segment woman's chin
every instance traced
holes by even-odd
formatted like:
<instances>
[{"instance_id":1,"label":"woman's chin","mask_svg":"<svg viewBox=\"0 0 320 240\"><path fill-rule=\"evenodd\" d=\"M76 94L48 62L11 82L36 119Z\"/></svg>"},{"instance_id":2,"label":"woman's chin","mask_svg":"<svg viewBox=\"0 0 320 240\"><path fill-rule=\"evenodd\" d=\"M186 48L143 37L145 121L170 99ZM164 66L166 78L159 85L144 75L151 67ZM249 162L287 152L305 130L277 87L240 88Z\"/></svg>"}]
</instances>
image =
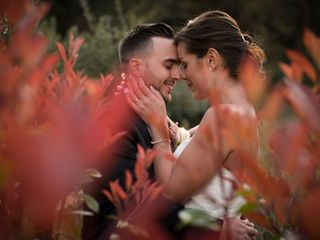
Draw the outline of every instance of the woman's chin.
<instances>
[{"instance_id":1,"label":"woman's chin","mask_svg":"<svg viewBox=\"0 0 320 240\"><path fill-rule=\"evenodd\" d=\"M192 93L192 96L194 100L201 100L201 96L200 98L197 94Z\"/></svg>"},{"instance_id":2,"label":"woman's chin","mask_svg":"<svg viewBox=\"0 0 320 240\"><path fill-rule=\"evenodd\" d=\"M201 100L205 99L205 97L197 92L193 91L192 92L192 96L194 100Z\"/></svg>"}]
</instances>

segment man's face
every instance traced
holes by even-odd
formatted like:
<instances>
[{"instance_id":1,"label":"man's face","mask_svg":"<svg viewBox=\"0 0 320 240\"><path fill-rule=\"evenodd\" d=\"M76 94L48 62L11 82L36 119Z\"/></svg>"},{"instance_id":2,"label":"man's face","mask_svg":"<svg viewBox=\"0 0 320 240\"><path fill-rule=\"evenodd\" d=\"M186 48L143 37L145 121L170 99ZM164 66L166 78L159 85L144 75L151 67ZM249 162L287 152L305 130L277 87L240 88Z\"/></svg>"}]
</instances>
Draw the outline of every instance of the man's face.
<instances>
[{"instance_id":1,"label":"man's face","mask_svg":"<svg viewBox=\"0 0 320 240\"><path fill-rule=\"evenodd\" d=\"M179 80L180 76L177 65L178 61L177 52L175 44L173 39L169 39L157 37L153 37L152 40L153 44L150 51L144 59L145 64L145 68L143 72L143 77L145 81L148 86L152 85L155 89L159 91L163 98L168 102L170 102L172 97L171 95L174 86L177 80Z\"/></svg>"}]
</instances>

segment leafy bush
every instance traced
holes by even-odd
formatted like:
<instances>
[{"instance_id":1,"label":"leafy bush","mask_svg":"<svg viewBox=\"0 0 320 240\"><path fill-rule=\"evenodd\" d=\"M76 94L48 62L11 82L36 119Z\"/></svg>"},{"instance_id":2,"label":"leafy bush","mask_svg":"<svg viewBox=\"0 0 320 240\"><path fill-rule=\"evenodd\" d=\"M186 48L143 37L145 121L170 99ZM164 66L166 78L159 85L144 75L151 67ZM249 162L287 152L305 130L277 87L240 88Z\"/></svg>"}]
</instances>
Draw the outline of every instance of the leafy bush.
<instances>
[{"instance_id":1,"label":"leafy bush","mask_svg":"<svg viewBox=\"0 0 320 240\"><path fill-rule=\"evenodd\" d=\"M105 94L112 80L112 75L102 75L99 80L86 76L87 71L93 75L96 70L83 68L92 63L79 60L77 54L84 40L69 34L67 50L62 44L56 44L60 54L47 52L49 41L42 35L33 31L49 7L43 3L34 5L33 1L24 0L18 5L11 2L1 2L0 7L13 30L7 41L1 41L0 66L0 78L2 82L0 89L0 215L0 235L8 239L23 239L53 237L57 239L65 235L76 239L80 239L81 219L70 219L73 215L93 214L80 209L84 201L93 212L99 209L95 201L81 190L82 182L101 176L94 170L85 170L97 164L109 145L117 136L110 136L110 125L126 120L120 100L118 109L111 114L105 104L107 100ZM231 122L234 128L225 133L230 145L240 153L238 160L243 169L233 172L241 182L241 187L237 193L245 197L248 202L240 211L260 227L261 238L278 239L282 237L299 237L303 239L319 239L320 199L319 177L320 121L319 79L320 61L320 38L307 29L304 34L304 42L310 58L291 50L286 52L291 64L280 63L280 67L286 76L282 82L270 89L265 79L257 78L245 72L241 79L246 89L249 99L256 108L264 130L262 142L264 147L263 162L253 156L250 152L252 142L245 127L250 123L248 119L224 119ZM127 189L120 189L116 182L111 183L111 192L105 191L106 196L118 205L126 202L127 198L137 198L141 204L146 196L152 200L156 199L162 188L156 184L151 184L145 176L143 167L150 165L155 153L140 150L136 168L138 179L137 183L129 180L133 177L127 175ZM111 24L107 18L101 18L94 30L93 41L87 36L92 45L105 46L101 43L105 41L114 43L119 34L114 31L111 35L102 29L104 24ZM134 225L133 229L137 234L164 236L163 230L145 219L145 225ZM290 109L292 115L283 122L281 118L284 108ZM120 218L120 226L133 227L129 220ZM99 61L111 61L111 57L102 57ZM55 68L60 60L61 64L60 72ZM83 72L75 71L75 66L81 68ZM88 46L86 54L93 50ZM185 100L183 96L177 95L179 99ZM244 183L249 185L249 189L244 187ZM76 65L78 59L81 65ZM161 209L159 205L152 206ZM133 191L132 186L138 187ZM142 191L146 195L139 195Z\"/></svg>"}]
</instances>

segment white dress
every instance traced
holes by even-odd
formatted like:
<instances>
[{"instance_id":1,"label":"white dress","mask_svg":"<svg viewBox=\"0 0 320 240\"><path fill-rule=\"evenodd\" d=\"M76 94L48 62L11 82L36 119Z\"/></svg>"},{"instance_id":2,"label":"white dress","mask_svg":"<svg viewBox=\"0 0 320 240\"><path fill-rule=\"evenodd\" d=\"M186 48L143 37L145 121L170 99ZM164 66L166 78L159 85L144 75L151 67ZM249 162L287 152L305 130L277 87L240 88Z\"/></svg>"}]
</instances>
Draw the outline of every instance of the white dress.
<instances>
[{"instance_id":1,"label":"white dress","mask_svg":"<svg viewBox=\"0 0 320 240\"><path fill-rule=\"evenodd\" d=\"M236 181L236 180L232 173L228 170L222 167L221 170L221 176L217 173L208 184L201 190L189 200L186 202L185 207L203 210L215 218L224 219L224 216L238 216L237 212L242 205L246 202L244 198L240 196L233 197L234 192L232 186L232 181ZM174 154L177 158L180 155L190 142L191 138L188 138L179 145Z\"/></svg>"}]
</instances>

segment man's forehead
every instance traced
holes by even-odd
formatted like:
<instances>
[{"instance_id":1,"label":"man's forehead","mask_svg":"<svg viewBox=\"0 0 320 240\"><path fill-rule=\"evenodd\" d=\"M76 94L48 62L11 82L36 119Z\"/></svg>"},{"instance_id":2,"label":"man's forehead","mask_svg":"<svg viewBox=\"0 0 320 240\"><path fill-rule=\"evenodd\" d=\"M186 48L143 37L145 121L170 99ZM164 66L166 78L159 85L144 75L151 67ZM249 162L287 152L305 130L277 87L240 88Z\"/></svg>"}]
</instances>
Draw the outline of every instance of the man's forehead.
<instances>
[{"instance_id":1,"label":"man's forehead","mask_svg":"<svg viewBox=\"0 0 320 240\"><path fill-rule=\"evenodd\" d=\"M179 61L177 57L175 58L167 58L163 60L164 62L169 63L177 64Z\"/></svg>"},{"instance_id":2,"label":"man's forehead","mask_svg":"<svg viewBox=\"0 0 320 240\"><path fill-rule=\"evenodd\" d=\"M177 62L178 58L177 54L177 50L173 39L163 38L157 37L153 37L152 52L154 54L160 56L163 61L176 62Z\"/></svg>"},{"instance_id":3,"label":"man's forehead","mask_svg":"<svg viewBox=\"0 0 320 240\"><path fill-rule=\"evenodd\" d=\"M153 37L152 40L152 46L154 51L163 52L174 52L175 54L177 53L177 49L174 43L174 40L172 39L156 37Z\"/></svg>"},{"instance_id":4,"label":"man's forehead","mask_svg":"<svg viewBox=\"0 0 320 240\"><path fill-rule=\"evenodd\" d=\"M171 44L176 45L174 44L174 40L173 38L169 38L154 36L156 37L151 37L151 39L154 45L155 44Z\"/></svg>"}]
</instances>

